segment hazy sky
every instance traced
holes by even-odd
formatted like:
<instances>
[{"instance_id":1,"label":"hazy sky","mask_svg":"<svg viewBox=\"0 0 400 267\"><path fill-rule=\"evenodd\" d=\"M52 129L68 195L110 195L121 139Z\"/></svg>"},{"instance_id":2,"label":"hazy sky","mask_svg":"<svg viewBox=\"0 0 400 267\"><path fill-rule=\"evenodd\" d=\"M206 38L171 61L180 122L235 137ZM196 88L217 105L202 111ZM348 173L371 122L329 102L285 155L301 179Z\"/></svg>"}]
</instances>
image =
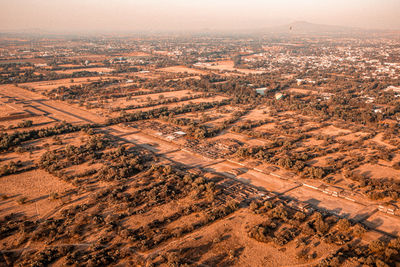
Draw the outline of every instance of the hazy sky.
<instances>
[{"instance_id":1,"label":"hazy sky","mask_svg":"<svg viewBox=\"0 0 400 267\"><path fill-rule=\"evenodd\" d=\"M290 23L294 21L303 20L315 23L341 25L371 28L400 29L400 0L0 0L0 30L28 29L37 28L55 31L136 31L159 30L200 30L204 29L223 30L229 30L253 28L261 28Z\"/></svg>"}]
</instances>

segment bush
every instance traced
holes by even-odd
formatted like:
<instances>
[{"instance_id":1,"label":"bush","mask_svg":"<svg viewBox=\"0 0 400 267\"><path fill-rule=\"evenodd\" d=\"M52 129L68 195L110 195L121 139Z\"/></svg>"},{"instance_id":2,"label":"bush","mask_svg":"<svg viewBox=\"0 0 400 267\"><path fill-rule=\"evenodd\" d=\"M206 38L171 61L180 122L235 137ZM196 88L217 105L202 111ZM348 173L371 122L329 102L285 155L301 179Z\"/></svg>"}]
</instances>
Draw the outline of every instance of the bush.
<instances>
[{"instance_id":1,"label":"bush","mask_svg":"<svg viewBox=\"0 0 400 267\"><path fill-rule=\"evenodd\" d=\"M27 128L32 126L33 124L34 123L30 120L25 120L22 122L18 123L17 127L22 128Z\"/></svg>"},{"instance_id":2,"label":"bush","mask_svg":"<svg viewBox=\"0 0 400 267\"><path fill-rule=\"evenodd\" d=\"M27 197L20 197L17 201L18 204L22 205L26 203L27 201Z\"/></svg>"}]
</instances>

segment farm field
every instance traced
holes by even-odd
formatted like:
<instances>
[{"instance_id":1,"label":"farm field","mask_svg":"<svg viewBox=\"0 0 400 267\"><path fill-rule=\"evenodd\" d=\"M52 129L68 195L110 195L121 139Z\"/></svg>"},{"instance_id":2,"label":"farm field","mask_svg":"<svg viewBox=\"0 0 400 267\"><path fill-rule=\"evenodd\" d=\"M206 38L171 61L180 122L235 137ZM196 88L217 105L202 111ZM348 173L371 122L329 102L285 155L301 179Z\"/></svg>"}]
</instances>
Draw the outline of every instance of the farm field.
<instances>
[{"instance_id":1,"label":"farm field","mask_svg":"<svg viewBox=\"0 0 400 267\"><path fill-rule=\"evenodd\" d=\"M197 74L202 75L207 74L207 72L200 70L192 68L190 68L183 66L172 66L174 67L169 67L158 69L158 71L169 72L176 73L180 73Z\"/></svg>"},{"instance_id":2,"label":"farm field","mask_svg":"<svg viewBox=\"0 0 400 267\"><path fill-rule=\"evenodd\" d=\"M262 71L248 69L244 69L236 68L235 69L233 61L225 60L227 61L221 61L213 62L212 61L211 66L206 66L207 69L223 71L237 71L244 74L260 74L264 72Z\"/></svg>"},{"instance_id":3,"label":"farm field","mask_svg":"<svg viewBox=\"0 0 400 267\"><path fill-rule=\"evenodd\" d=\"M59 74L71 74L75 72L87 71L90 72L108 73L115 71L113 70L115 69L107 68L77 68L79 69L75 69L59 70L54 71Z\"/></svg>"},{"instance_id":4,"label":"farm field","mask_svg":"<svg viewBox=\"0 0 400 267\"><path fill-rule=\"evenodd\" d=\"M61 86L67 86L84 84L88 84L91 82L109 78L117 78L118 80L118 77L112 77L114 76L107 77L99 76L95 76L93 77L76 78L72 79L61 79L57 80L45 81L36 82L20 84L19 86L26 87L32 89L36 90L34 91L42 92L50 90L57 88Z\"/></svg>"}]
</instances>

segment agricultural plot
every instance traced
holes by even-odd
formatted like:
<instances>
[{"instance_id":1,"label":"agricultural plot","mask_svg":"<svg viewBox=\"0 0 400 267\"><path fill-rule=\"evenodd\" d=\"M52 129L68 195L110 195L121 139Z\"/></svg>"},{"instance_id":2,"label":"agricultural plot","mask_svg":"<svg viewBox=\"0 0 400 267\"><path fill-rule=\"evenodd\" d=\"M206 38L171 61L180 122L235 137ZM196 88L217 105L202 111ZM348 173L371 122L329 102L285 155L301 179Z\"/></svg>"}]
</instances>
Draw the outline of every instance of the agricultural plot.
<instances>
[{"instance_id":1,"label":"agricultural plot","mask_svg":"<svg viewBox=\"0 0 400 267\"><path fill-rule=\"evenodd\" d=\"M116 70L109 68L79 68L78 69L74 69L58 70L54 71L59 74L71 74L75 72L81 72L85 71L89 72L106 73L110 73Z\"/></svg>"},{"instance_id":2,"label":"agricultural plot","mask_svg":"<svg viewBox=\"0 0 400 267\"><path fill-rule=\"evenodd\" d=\"M212 62L208 65L203 66L208 69L222 71L237 72L245 74L260 74L264 72L262 71L255 70L249 69L245 69L235 68L234 66L234 62L229 60L224 60L226 61L222 61Z\"/></svg>"},{"instance_id":3,"label":"agricultural plot","mask_svg":"<svg viewBox=\"0 0 400 267\"><path fill-rule=\"evenodd\" d=\"M1 178L2 184L0 192L3 198L2 205L0 211L0 216L4 216L11 213L18 214L23 214L28 217L37 219L44 218L50 211L55 209L61 205L62 201L67 202L72 200L72 197L69 197L69 193L76 187L58 179L42 170L33 170L20 174L16 174ZM63 199L56 199L55 196L63 196Z\"/></svg>"},{"instance_id":4,"label":"agricultural plot","mask_svg":"<svg viewBox=\"0 0 400 267\"><path fill-rule=\"evenodd\" d=\"M177 73L186 73L191 74L204 75L208 73L205 71L192 68L190 68L183 66L172 66L174 67L169 67L158 69L158 71L168 72Z\"/></svg>"},{"instance_id":5,"label":"agricultural plot","mask_svg":"<svg viewBox=\"0 0 400 267\"><path fill-rule=\"evenodd\" d=\"M72 78L67 79L63 79L47 81L33 82L20 84L19 86L34 90L41 93L46 92L50 90L55 89L61 86L70 86L75 85L88 84L92 82L101 80L114 79L114 78L119 79L119 77L113 76L94 76L90 77Z\"/></svg>"}]
</instances>

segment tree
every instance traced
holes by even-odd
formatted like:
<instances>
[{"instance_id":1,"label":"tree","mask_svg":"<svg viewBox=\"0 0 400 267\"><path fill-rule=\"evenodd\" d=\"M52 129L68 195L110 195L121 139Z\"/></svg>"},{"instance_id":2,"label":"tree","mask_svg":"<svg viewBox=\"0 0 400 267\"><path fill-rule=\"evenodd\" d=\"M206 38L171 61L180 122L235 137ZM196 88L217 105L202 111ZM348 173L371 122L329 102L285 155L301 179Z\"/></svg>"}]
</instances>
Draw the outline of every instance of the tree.
<instances>
[{"instance_id":1,"label":"tree","mask_svg":"<svg viewBox=\"0 0 400 267\"><path fill-rule=\"evenodd\" d=\"M241 64L242 58L241 60L241 55L236 55L232 58L234 65L234 67L239 67Z\"/></svg>"},{"instance_id":2,"label":"tree","mask_svg":"<svg viewBox=\"0 0 400 267\"><path fill-rule=\"evenodd\" d=\"M384 243L383 242L379 240L374 240L376 241L371 242L368 247L371 253L376 254L382 254L386 247Z\"/></svg>"},{"instance_id":3,"label":"tree","mask_svg":"<svg viewBox=\"0 0 400 267\"><path fill-rule=\"evenodd\" d=\"M357 223L353 228L353 234L358 237L360 237L366 232L365 228L361 225Z\"/></svg>"},{"instance_id":4,"label":"tree","mask_svg":"<svg viewBox=\"0 0 400 267\"><path fill-rule=\"evenodd\" d=\"M340 219L337 224L336 227L337 225L338 230L345 232L346 232L350 229L351 225L349 221L346 219Z\"/></svg>"}]
</instances>

